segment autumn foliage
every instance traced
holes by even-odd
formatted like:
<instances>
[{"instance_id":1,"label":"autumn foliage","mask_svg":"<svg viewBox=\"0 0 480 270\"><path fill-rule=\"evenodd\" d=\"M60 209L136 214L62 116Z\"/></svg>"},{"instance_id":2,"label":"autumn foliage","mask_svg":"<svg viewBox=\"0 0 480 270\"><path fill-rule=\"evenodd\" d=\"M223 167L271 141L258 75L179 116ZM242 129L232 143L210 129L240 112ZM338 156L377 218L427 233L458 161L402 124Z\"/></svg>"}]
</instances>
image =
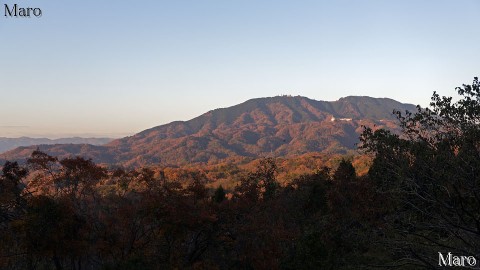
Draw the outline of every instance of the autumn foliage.
<instances>
[{"instance_id":1,"label":"autumn foliage","mask_svg":"<svg viewBox=\"0 0 480 270\"><path fill-rule=\"evenodd\" d=\"M267 158L252 161L248 168L235 164L222 164L215 168L168 168L143 167L135 169L108 168L81 157L57 158L35 150L25 165L6 161L0 176L0 269L291 269L433 269L438 267L438 251L477 257L480 253L479 181L480 177L480 96L479 83L476 77L473 83L457 89L462 99L452 104L452 99L434 94L430 109L419 108L417 113L396 113L403 131L400 135L383 129L365 128L361 138L361 147L369 157L366 162L348 156L333 163L318 162L310 157L294 160ZM358 173L355 167L364 169L367 163L371 165L366 173ZM218 184L219 179L231 179L234 184L224 181Z\"/></svg>"},{"instance_id":2,"label":"autumn foliage","mask_svg":"<svg viewBox=\"0 0 480 270\"><path fill-rule=\"evenodd\" d=\"M277 163L272 157L260 160L256 169L243 175L236 188L227 191L223 187L207 188L208 177L200 171L192 171L183 176L185 181L170 180L163 172L145 168L128 171L120 168L106 169L80 157L59 160L42 152L35 151L25 166L7 162L3 168L1 179L1 226L0 267L11 269L159 269L180 268L203 269L290 269L307 268L323 265L342 265L346 262L334 261L334 253L338 252L337 239L333 239L332 233L341 234L330 224L338 219L337 209L348 209L353 206L345 202L336 183L354 182L358 180L350 163L343 161L333 175L326 169L310 174L305 174L286 185L280 185L277 179ZM361 209L363 205L356 203L354 209ZM342 164L350 164L346 170ZM324 259L318 261L317 255Z\"/></svg>"}]
</instances>

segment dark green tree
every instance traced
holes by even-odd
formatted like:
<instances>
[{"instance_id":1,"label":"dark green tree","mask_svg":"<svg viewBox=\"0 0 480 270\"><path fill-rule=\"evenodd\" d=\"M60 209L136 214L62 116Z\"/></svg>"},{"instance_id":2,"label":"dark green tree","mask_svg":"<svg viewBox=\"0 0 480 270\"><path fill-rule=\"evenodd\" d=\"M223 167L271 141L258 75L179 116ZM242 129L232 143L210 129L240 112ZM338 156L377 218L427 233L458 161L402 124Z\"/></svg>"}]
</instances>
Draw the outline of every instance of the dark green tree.
<instances>
[{"instance_id":1,"label":"dark green tree","mask_svg":"<svg viewBox=\"0 0 480 270\"><path fill-rule=\"evenodd\" d=\"M337 181L342 181L349 182L355 180L356 176L356 172L354 167L353 167L352 163L344 159L342 159L338 167L333 176L333 179Z\"/></svg>"},{"instance_id":2,"label":"dark green tree","mask_svg":"<svg viewBox=\"0 0 480 270\"><path fill-rule=\"evenodd\" d=\"M221 184L215 191L215 192L213 196L213 201L217 203L220 203L224 201L225 199L225 195L226 195L225 191L222 186Z\"/></svg>"}]
</instances>

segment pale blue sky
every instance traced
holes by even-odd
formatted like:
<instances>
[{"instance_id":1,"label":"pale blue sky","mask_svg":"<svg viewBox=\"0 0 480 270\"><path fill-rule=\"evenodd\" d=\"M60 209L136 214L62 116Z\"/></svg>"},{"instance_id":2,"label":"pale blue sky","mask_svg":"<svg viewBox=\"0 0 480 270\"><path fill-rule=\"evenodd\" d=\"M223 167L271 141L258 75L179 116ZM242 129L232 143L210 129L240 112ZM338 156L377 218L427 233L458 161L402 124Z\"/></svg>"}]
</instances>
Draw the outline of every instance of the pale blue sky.
<instances>
[{"instance_id":1,"label":"pale blue sky","mask_svg":"<svg viewBox=\"0 0 480 270\"><path fill-rule=\"evenodd\" d=\"M231 106L252 98L285 94L300 95L319 100L333 100L350 95L366 95L376 97L388 97L404 102L426 105L434 89L444 95L453 95L455 87L472 81L473 77L480 75L480 1L440 0L363 1L197 0L146 1L40 0L0 0L2 8L0 25L0 136L117 136L130 135L147 128L177 120L187 120L214 108ZM43 12L42 18L4 18L4 4L27 7L40 7Z\"/></svg>"}]
</instances>

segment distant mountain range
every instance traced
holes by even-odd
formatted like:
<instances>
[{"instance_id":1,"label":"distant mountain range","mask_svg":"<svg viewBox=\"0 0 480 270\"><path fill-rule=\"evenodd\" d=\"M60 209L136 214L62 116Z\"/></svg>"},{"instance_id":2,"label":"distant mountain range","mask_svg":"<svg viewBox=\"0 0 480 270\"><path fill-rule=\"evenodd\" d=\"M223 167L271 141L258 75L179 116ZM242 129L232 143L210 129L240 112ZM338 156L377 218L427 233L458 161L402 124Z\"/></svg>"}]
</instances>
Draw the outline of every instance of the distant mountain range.
<instances>
[{"instance_id":1,"label":"distant mountain range","mask_svg":"<svg viewBox=\"0 0 480 270\"><path fill-rule=\"evenodd\" d=\"M118 164L129 166L138 166L152 164L179 166L194 163L216 163L232 158L271 156L293 156L312 152L335 153L346 153L355 149L363 126L374 126L398 129L396 118L392 113L394 109L416 111L415 105L402 103L386 98L374 98L362 96L350 96L331 102L314 100L299 96L279 96L273 97L252 99L240 104L227 108L215 109L188 121L178 121L148 129L132 136L115 140L103 146L66 144L48 145L21 147L3 154L1 158L14 159L21 159L29 156L32 151L38 147L49 154L61 157L79 155L91 158L97 163Z\"/></svg>"},{"instance_id":2,"label":"distant mountain range","mask_svg":"<svg viewBox=\"0 0 480 270\"><path fill-rule=\"evenodd\" d=\"M102 145L107 144L115 139L109 138L86 138L76 137L55 139L41 138L32 138L28 137L12 138L0 137L0 153L17 148L23 146L42 145L65 144L81 144Z\"/></svg>"}]
</instances>

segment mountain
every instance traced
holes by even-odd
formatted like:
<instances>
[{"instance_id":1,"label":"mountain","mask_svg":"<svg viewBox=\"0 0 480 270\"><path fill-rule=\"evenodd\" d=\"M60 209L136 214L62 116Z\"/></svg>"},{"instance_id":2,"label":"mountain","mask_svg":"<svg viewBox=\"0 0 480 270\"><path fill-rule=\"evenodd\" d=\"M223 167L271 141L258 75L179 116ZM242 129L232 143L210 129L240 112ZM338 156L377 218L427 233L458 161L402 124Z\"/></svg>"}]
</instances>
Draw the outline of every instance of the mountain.
<instances>
[{"instance_id":1,"label":"mountain","mask_svg":"<svg viewBox=\"0 0 480 270\"><path fill-rule=\"evenodd\" d=\"M86 138L76 137L55 139L41 138L32 138L28 137L12 138L0 137L0 153L10 150L14 149L21 146L28 146L44 144L44 145L63 144L82 144L101 145L106 144L110 142L115 139L107 138Z\"/></svg>"},{"instance_id":2,"label":"mountain","mask_svg":"<svg viewBox=\"0 0 480 270\"><path fill-rule=\"evenodd\" d=\"M174 166L195 163L214 163L233 158L268 156L292 156L313 152L336 153L346 153L356 148L356 144L363 125L398 129L396 118L392 113L393 109L415 111L415 106L411 104L404 104L388 98L374 98L362 96L350 96L331 102L314 100L299 96L279 96L253 99L231 107L213 110L188 121L178 121L148 129L132 136L115 140L103 146L84 145L39 145L39 149L56 156L63 157L71 155L80 155L88 157L99 163L118 164L129 166L137 166L149 164L158 164ZM4 154L6 159L19 159L27 157L37 146L17 148Z\"/></svg>"}]
</instances>

